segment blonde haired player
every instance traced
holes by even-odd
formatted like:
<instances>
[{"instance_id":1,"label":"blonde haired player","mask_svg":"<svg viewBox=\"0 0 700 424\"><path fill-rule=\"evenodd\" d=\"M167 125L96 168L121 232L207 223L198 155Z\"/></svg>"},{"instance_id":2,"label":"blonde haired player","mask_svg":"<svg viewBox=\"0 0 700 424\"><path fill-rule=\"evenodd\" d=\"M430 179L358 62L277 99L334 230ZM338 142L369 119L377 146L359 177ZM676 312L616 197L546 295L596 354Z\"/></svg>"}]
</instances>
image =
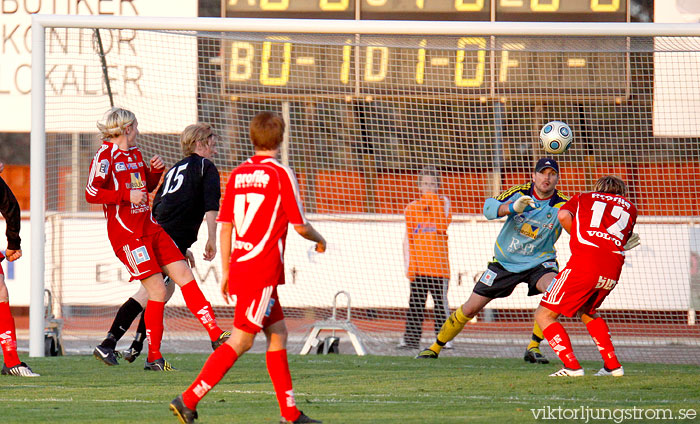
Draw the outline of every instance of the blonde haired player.
<instances>
[{"instance_id":1,"label":"blonde haired player","mask_svg":"<svg viewBox=\"0 0 700 424\"><path fill-rule=\"evenodd\" d=\"M171 238L153 218L148 201L148 193L156 188L165 166L159 155L152 156L148 167L145 163L136 142L139 134L137 117L130 111L120 108L112 108L106 114L103 122L97 124L103 142L92 160L85 192L87 203L102 204L107 222L108 237L116 255L127 268L132 280L139 280L148 293L148 300L145 315L145 325L149 344L148 355L144 369L156 371L171 371L172 367L163 357L160 351L163 328L163 314L167 291L163 278L163 272L180 287L188 309L196 316L208 333L212 341L217 340L223 333L216 323L213 310L199 288L182 254Z\"/></svg>"},{"instance_id":2,"label":"blonde haired player","mask_svg":"<svg viewBox=\"0 0 700 424\"><path fill-rule=\"evenodd\" d=\"M190 125L184 129L180 137L181 148L184 158L171 167L164 177L164 182L157 191L153 203L153 214L157 222L173 240L191 267L195 267L195 259L189 248L196 240L203 218L207 224L208 236L205 246L203 260L212 261L216 253L216 214L218 213L221 190L219 173L214 163L210 160L215 153L218 136L207 122ZM93 355L108 365L117 365L116 344L126 332L136 317L141 314L135 337L130 347L122 353L125 360L132 362L140 355L146 335L145 319L143 311L147 304L148 294L144 286L140 286L137 292L120 307L105 339L94 350ZM170 279L166 277L166 304L174 292L176 286L170 283ZM211 345L215 350L231 333L225 330Z\"/></svg>"}]
</instances>

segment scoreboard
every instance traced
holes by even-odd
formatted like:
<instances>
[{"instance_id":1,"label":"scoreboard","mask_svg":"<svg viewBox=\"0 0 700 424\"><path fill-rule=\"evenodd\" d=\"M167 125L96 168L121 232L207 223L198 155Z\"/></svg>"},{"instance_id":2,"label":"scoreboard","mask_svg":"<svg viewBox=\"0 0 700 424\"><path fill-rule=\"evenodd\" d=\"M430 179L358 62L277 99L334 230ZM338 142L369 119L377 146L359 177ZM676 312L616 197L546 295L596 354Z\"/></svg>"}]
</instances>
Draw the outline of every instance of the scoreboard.
<instances>
[{"instance_id":1,"label":"scoreboard","mask_svg":"<svg viewBox=\"0 0 700 424\"><path fill-rule=\"evenodd\" d=\"M326 35L275 35L264 40L226 40L223 44L223 91L227 94L321 94L390 96L397 95L421 96L444 95L479 98L484 96L517 97L555 93L560 95L622 97L628 90L629 57L625 52L626 39L606 40L594 37L574 40L534 37L446 36ZM227 17L280 18L315 18L368 20L381 19L474 21L520 21L629 22L629 0L223 0L222 13Z\"/></svg>"},{"instance_id":2,"label":"scoreboard","mask_svg":"<svg viewBox=\"0 0 700 424\"><path fill-rule=\"evenodd\" d=\"M224 17L352 19L413 20L489 21L544 21L597 22L626 22L628 18L628 0L356 0L224 0L222 7Z\"/></svg>"}]
</instances>

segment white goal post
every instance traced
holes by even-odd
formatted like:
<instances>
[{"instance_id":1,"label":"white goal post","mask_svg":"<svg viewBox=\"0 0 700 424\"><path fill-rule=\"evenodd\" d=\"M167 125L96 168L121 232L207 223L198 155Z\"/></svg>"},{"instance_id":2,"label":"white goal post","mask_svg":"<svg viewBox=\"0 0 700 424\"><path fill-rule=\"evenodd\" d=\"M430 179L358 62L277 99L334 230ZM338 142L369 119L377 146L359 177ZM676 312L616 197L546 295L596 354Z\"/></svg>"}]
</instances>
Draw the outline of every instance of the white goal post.
<instances>
[{"instance_id":1,"label":"white goal post","mask_svg":"<svg viewBox=\"0 0 700 424\"><path fill-rule=\"evenodd\" d=\"M119 265L106 242L106 226L99 212L85 204L82 193L87 164L96 150L94 123L109 106L102 70L83 30L118 30L106 55L117 104L133 110L139 118L144 154L161 153L169 167L178 159L177 133L196 120L210 122L222 135L222 151L214 160L224 176L250 152L245 130L252 113L266 106L284 116L289 128L282 159L297 171L308 216L330 243L326 257L315 255L292 231L285 260L288 284L280 290L286 315L295 321L289 333L304 334L315 322L330 318L333 295L344 290L352 300L353 322L369 341L370 353L401 354L393 348L403 333L410 286L403 269L404 208L419 195L415 182L424 166L436 167L441 176L443 193L451 199L449 306L453 309L465 301L491 256L501 221L486 221L479 211L484 199L528 179L535 159L546 155L536 142L540 124L557 118L568 122L575 133L571 151L557 157L562 169L561 191L569 195L590 189L596 178L610 172L624 177L640 210L639 228L643 245L629 255L620 284L601 311L610 315L613 338L623 346L620 357L626 360L688 362L692 355L650 351L680 346L690 352L700 351L700 332L694 321L700 295L693 281L692 254L700 251L700 209L687 201L700 198L700 118L694 110L700 110L700 26L691 24L448 22L116 17L32 15L31 240L30 356L44 356L44 288L53 290L59 318L82 325L90 318L100 329L66 326L80 353L104 335L116 309L137 287L106 282L119 279ZM490 356L521 354L529 338L533 310L540 297L528 297L520 286L511 298L495 300L456 340L455 354ZM167 332L187 339L200 330L181 323L190 318L173 299ZM216 264L195 274L210 287L204 294L215 303ZM589 345L582 359L596 359L597 351L583 331L573 332L575 347ZM556 243L561 267L569 256L566 236ZM92 300L79 297L103 276ZM432 319L425 321L423 344L433 337ZM676 170L674 185L663 179L666 168ZM226 310L217 300L215 310Z\"/></svg>"}]
</instances>

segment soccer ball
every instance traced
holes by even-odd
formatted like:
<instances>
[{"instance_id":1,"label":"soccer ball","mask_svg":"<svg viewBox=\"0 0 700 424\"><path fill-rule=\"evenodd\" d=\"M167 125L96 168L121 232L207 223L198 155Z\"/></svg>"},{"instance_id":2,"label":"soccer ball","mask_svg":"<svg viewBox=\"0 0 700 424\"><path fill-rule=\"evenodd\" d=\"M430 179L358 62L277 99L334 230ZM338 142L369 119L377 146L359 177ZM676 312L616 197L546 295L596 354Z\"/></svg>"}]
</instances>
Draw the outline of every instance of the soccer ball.
<instances>
[{"instance_id":1,"label":"soccer ball","mask_svg":"<svg viewBox=\"0 0 700 424\"><path fill-rule=\"evenodd\" d=\"M540 132L540 142L545 151L554 154L561 154L567 151L571 145L573 137L572 131L566 123L559 121L551 121L544 125Z\"/></svg>"}]
</instances>

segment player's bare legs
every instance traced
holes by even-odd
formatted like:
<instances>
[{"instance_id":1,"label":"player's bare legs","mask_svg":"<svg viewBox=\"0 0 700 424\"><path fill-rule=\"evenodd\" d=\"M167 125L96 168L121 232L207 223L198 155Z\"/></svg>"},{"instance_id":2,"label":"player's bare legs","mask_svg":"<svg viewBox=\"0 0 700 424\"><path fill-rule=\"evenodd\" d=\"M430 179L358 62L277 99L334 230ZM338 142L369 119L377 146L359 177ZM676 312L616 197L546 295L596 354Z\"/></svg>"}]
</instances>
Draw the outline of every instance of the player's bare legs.
<instances>
[{"instance_id":1,"label":"player's bare legs","mask_svg":"<svg viewBox=\"0 0 700 424\"><path fill-rule=\"evenodd\" d=\"M418 359L436 359L446 343L454 339L462 330L467 322L474 318L492 299L472 292L467 301L463 304L453 313L448 318L443 324L437 336L436 340L429 348L422 351L415 357Z\"/></svg>"},{"instance_id":2,"label":"player's bare legs","mask_svg":"<svg viewBox=\"0 0 700 424\"><path fill-rule=\"evenodd\" d=\"M4 302L9 303L9 293L6 286L4 279L4 275L0 274L0 302Z\"/></svg>"},{"instance_id":3,"label":"player's bare legs","mask_svg":"<svg viewBox=\"0 0 700 424\"><path fill-rule=\"evenodd\" d=\"M184 259L166 265L161 267L165 274L181 288L183 297L188 308L197 318L207 331L212 342L212 346L215 350L229 335L229 332L223 332L217 325L213 309L201 291L195 279L191 269L187 265Z\"/></svg>"},{"instance_id":4,"label":"player's bare legs","mask_svg":"<svg viewBox=\"0 0 700 424\"><path fill-rule=\"evenodd\" d=\"M540 352L540 345L544 337L542 329L535 320L531 337L531 340L528 345L524 356L524 360L531 363L548 364L549 360ZM536 286L540 293L544 293L547 289L557 274L555 272L551 272L545 274L538 279Z\"/></svg>"},{"instance_id":5,"label":"player's bare legs","mask_svg":"<svg viewBox=\"0 0 700 424\"><path fill-rule=\"evenodd\" d=\"M535 312L535 319L537 324L542 328L544 336L554 351L563 362L565 368L549 376L580 376L584 375L583 369L575 356L569 336L565 329L557 320L560 314L551 310L544 306L540 305Z\"/></svg>"},{"instance_id":6,"label":"player's bare legs","mask_svg":"<svg viewBox=\"0 0 700 424\"><path fill-rule=\"evenodd\" d=\"M267 347L267 351L275 351L282 350L286 349L287 344L288 334L285 321L282 320L275 323L264 329L264 332L266 336Z\"/></svg>"}]
</instances>

